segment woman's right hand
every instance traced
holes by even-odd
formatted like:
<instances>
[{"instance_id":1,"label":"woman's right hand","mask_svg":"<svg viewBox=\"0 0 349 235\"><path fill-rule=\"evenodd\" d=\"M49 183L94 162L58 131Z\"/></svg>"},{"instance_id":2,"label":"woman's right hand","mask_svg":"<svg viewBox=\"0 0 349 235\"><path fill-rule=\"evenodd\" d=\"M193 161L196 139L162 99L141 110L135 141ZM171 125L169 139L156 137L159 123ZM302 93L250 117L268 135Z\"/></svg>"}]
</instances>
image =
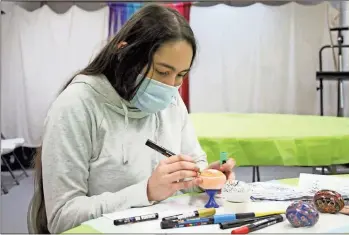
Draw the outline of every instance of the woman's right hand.
<instances>
[{"instance_id":1,"label":"woman's right hand","mask_svg":"<svg viewBox=\"0 0 349 235\"><path fill-rule=\"evenodd\" d=\"M160 201L164 200L173 195L176 191L193 187L197 186L201 183L201 179L197 177L200 170L190 156L176 155L165 159L161 160L159 164L153 172L151 176L148 181L147 192L149 202L150 201ZM193 180L181 181L186 178L193 178Z\"/></svg>"}]
</instances>

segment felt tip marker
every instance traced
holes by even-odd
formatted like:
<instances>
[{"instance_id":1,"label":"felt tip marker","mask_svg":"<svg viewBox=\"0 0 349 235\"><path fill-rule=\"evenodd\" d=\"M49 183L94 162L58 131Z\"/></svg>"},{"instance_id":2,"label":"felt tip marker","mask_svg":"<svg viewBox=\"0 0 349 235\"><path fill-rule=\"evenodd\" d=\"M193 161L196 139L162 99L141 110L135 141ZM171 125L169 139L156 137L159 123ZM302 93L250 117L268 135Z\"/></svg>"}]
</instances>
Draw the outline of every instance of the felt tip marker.
<instances>
[{"instance_id":1,"label":"felt tip marker","mask_svg":"<svg viewBox=\"0 0 349 235\"><path fill-rule=\"evenodd\" d=\"M152 141L148 139L145 144L146 145L154 150L167 157L170 157L176 155L176 154L167 149L166 149L163 147L158 145ZM181 180L176 181L179 182L183 180ZM200 173L200 169L199 172L197 173Z\"/></svg>"},{"instance_id":2,"label":"felt tip marker","mask_svg":"<svg viewBox=\"0 0 349 235\"><path fill-rule=\"evenodd\" d=\"M160 225L161 229L169 229L186 227L190 227L204 225L214 224L214 220L213 217L209 217L211 218L203 218L193 219L182 221L169 220L161 221Z\"/></svg>"},{"instance_id":3,"label":"felt tip marker","mask_svg":"<svg viewBox=\"0 0 349 235\"><path fill-rule=\"evenodd\" d=\"M173 220L181 220L194 218L199 217L208 217L214 215L216 212L215 208L207 208L209 209L205 209L197 210L192 212L176 215L171 216L162 218L162 221Z\"/></svg>"},{"instance_id":4,"label":"felt tip marker","mask_svg":"<svg viewBox=\"0 0 349 235\"><path fill-rule=\"evenodd\" d=\"M158 152L167 157L170 157L176 155L175 153L171 152L171 151L166 149L163 147L158 145L152 141L148 139L145 144L149 147Z\"/></svg>"},{"instance_id":5,"label":"felt tip marker","mask_svg":"<svg viewBox=\"0 0 349 235\"><path fill-rule=\"evenodd\" d=\"M220 155L220 164L222 165L226 163L228 158L227 156L228 156L227 152L221 152Z\"/></svg>"},{"instance_id":6,"label":"felt tip marker","mask_svg":"<svg viewBox=\"0 0 349 235\"><path fill-rule=\"evenodd\" d=\"M236 220L236 214L223 214L221 215L215 215L211 217L203 218L192 219L176 221L169 220L165 221L161 221L160 227L163 229L177 228L186 227L198 226L202 225L217 224Z\"/></svg>"},{"instance_id":7,"label":"felt tip marker","mask_svg":"<svg viewBox=\"0 0 349 235\"><path fill-rule=\"evenodd\" d=\"M257 221L253 223L242 226L232 230L231 233L232 234L247 234L270 226L281 222L285 219L284 218L282 215L277 215L261 220Z\"/></svg>"},{"instance_id":8,"label":"felt tip marker","mask_svg":"<svg viewBox=\"0 0 349 235\"><path fill-rule=\"evenodd\" d=\"M234 221L222 223L219 224L220 228L220 229L224 230L225 229L229 229L238 227L255 222L263 219L271 217L272 215L270 216L254 217L252 218L238 219Z\"/></svg>"},{"instance_id":9,"label":"felt tip marker","mask_svg":"<svg viewBox=\"0 0 349 235\"><path fill-rule=\"evenodd\" d=\"M137 216L126 218L118 219L114 220L114 225L121 225L133 223L141 222L145 221L154 220L158 219L159 217L158 213L152 213L154 214L149 214L145 215Z\"/></svg>"},{"instance_id":10,"label":"felt tip marker","mask_svg":"<svg viewBox=\"0 0 349 235\"><path fill-rule=\"evenodd\" d=\"M256 217L268 216L273 215L285 214L285 211L270 211L268 212L253 212L243 213L239 213L235 214L235 220L238 219L257 218Z\"/></svg>"}]
</instances>

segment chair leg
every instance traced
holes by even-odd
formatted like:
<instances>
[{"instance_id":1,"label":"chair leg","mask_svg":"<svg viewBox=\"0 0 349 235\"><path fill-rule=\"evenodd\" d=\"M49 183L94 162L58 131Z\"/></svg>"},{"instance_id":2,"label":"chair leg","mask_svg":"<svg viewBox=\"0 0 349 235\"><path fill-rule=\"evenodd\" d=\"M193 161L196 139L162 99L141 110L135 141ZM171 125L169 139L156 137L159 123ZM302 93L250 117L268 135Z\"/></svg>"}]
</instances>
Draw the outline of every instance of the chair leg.
<instances>
[{"instance_id":1,"label":"chair leg","mask_svg":"<svg viewBox=\"0 0 349 235\"><path fill-rule=\"evenodd\" d=\"M20 161L15 153L15 151L13 151L13 156L14 156L16 160L19 164L22 170L26 177L30 177L29 176L26 171L24 167ZM23 146L22 148L23 153L24 155Z\"/></svg>"},{"instance_id":2,"label":"chair leg","mask_svg":"<svg viewBox=\"0 0 349 235\"><path fill-rule=\"evenodd\" d=\"M1 179L1 188L4 194L7 194L8 193L8 189L6 187L3 183Z\"/></svg>"},{"instance_id":3,"label":"chair leg","mask_svg":"<svg viewBox=\"0 0 349 235\"><path fill-rule=\"evenodd\" d=\"M7 167L12 177L15 181L17 185L19 185L19 181L18 181L11 168L6 159L2 156L1 157L1 158L4 163Z\"/></svg>"},{"instance_id":4,"label":"chair leg","mask_svg":"<svg viewBox=\"0 0 349 235\"><path fill-rule=\"evenodd\" d=\"M257 182L260 182L260 177L259 166L256 166Z\"/></svg>"},{"instance_id":5,"label":"chair leg","mask_svg":"<svg viewBox=\"0 0 349 235\"><path fill-rule=\"evenodd\" d=\"M255 177L256 171L255 166L253 166L253 167L252 171L253 169L252 182L255 182L256 180L256 175Z\"/></svg>"}]
</instances>

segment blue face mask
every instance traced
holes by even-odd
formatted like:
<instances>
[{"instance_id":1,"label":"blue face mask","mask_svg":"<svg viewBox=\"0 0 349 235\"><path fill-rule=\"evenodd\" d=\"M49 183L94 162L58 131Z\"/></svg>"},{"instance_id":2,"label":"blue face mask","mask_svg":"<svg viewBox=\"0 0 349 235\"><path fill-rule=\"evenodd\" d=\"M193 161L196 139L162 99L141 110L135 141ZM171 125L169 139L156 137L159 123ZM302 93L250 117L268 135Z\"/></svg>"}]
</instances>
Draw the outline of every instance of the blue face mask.
<instances>
[{"instance_id":1,"label":"blue face mask","mask_svg":"<svg viewBox=\"0 0 349 235\"><path fill-rule=\"evenodd\" d=\"M133 105L142 111L148 113L155 113L164 109L167 108L175 97L178 91L177 87L170 86L149 78L145 78L141 84L138 90L135 95L130 102ZM143 76L142 74L137 77L137 81L140 81Z\"/></svg>"}]
</instances>

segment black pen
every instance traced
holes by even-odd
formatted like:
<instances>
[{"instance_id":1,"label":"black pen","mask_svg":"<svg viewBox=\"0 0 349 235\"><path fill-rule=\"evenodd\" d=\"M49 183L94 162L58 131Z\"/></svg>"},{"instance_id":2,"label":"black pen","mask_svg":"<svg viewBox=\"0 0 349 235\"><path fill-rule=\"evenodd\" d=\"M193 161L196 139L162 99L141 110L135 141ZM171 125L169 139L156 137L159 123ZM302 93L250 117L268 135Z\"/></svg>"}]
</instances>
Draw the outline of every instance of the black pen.
<instances>
[{"instance_id":1,"label":"black pen","mask_svg":"<svg viewBox=\"0 0 349 235\"><path fill-rule=\"evenodd\" d=\"M221 230L222 229L227 229L239 227L243 225L245 225L251 223L256 222L260 220L268 218L274 216L272 215L267 215L269 216L256 217L240 219L238 219L234 221L221 223L219 225Z\"/></svg>"},{"instance_id":2,"label":"black pen","mask_svg":"<svg viewBox=\"0 0 349 235\"><path fill-rule=\"evenodd\" d=\"M268 218L260 220L250 224L244 225L240 227L236 228L231 231L231 234L247 234L255 231L260 230L269 226L282 222L284 219L285 218L281 215L275 215L277 216L272 216Z\"/></svg>"},{"instance_id":3,"label":"black pen","mask_svg":"<svg viewBox=\"0 0 349 235\"><path fill-rule=\"evenodd\" d=\"M168 150L163 147L158 145L152 141L148 139L146 142L146 145L156 151L162 154L167 157L170 157L176 155L176 154Z\"/></svg>"},{"instance_id":4,"label":"black pen","mask_svg":"<svg viewBox=\"0 0 349 235\"><path fill-rule=\"evenodd\" d=\"M145 215L137 216L126 218L118 219L114 220L114 225L120 225L134 223L158 219L159 217L158 213L153 213L155 214L149 214Z\"/></svg>"},{"instance_id":5,"label":"black pen","mask_svg":"<svg viewBox=\"0 0 349 235\"><path fill-rule=\"evenodd\" d=\"M170 157L176 155L176 154L167 149L166 149L163 147L158 145L152 141L148 139L145 144L146 145L156 151L167 157ZM199 168L199 172L200 174L200 170ZM181 179L180 181L182 181Z\"/></svg>"}]
</instances>

